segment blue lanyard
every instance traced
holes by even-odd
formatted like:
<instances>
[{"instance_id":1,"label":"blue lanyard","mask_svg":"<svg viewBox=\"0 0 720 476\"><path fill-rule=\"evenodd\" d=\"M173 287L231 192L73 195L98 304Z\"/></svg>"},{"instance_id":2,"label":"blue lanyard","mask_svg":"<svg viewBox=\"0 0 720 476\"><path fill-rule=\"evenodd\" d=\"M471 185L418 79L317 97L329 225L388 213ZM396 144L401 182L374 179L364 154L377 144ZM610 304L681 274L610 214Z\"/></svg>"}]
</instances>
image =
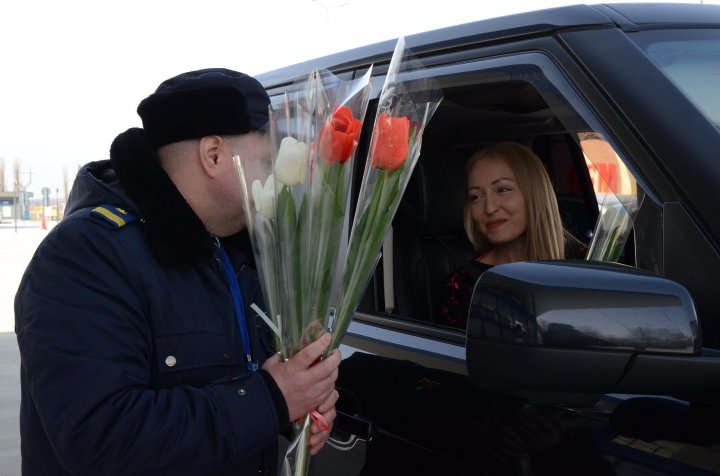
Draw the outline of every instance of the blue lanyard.
<instances>
[{"instance_id":1,"label":"blue lanyard","mask_svg":"<svg viewBox=\"0 0 720 476\"><path fill-rule=\"evenodd\" d=\"M239 284L233 268L233 266L226 251L221 245L218 239L216 242L221 254L221 263L233 301L235 313L242 340L243 349L245 353L245 360L248 370L254 371L257 370L257 364L253 362L251 346L248 330L244 314L244 303Z\"/></svg>"}]
</instances>

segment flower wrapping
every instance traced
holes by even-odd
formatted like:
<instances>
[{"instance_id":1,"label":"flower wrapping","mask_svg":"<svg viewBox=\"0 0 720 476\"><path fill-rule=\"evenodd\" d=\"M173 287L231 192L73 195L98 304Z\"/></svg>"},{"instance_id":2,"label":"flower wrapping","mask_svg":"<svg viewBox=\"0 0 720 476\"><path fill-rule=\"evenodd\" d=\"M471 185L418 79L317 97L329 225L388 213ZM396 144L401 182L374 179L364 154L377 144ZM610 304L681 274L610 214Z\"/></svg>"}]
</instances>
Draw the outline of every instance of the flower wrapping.
<instances>
[{"instance_id":1,"label":"flower wrapping","mask_svg":"<svg viewBox=\"0 0 720 476\"><path fill-rule=\"evenodd\" d=\"M344 266L341 270L342 279L338 281L335 291L336 310L332 327L332 350L340 345L379 258L382 245L420 153L423 133L427 124L442 100L442 91L432 79L413 79L412 72L422 68L405 44L404 37L397 42L380 96L371 139Z\"/></svg>"},{"instance_id":2,"label":"flower wrapping","mask_svg":"<svg viewBox=\"0 0 720 476\"><path fill-rule=\"evenodd\" d=\"M371 67L365 75L353 81L342 81L327 71L314 71L304 80L295 84L292 91L270 105L269 139L270 143L270 160L234 157L243 194L246 218L271 327L276 328L277 340L283 357L286 361L328 329L329 310L338 263L343 262L347 248L343 238L349 226L349 202L355 154L370 93ZM296 423L297 436L291 444L285 462L285 474L304 475L308 473L309 456L307 440L310 434L310 418Z\"/></svg>"}]
</instances>

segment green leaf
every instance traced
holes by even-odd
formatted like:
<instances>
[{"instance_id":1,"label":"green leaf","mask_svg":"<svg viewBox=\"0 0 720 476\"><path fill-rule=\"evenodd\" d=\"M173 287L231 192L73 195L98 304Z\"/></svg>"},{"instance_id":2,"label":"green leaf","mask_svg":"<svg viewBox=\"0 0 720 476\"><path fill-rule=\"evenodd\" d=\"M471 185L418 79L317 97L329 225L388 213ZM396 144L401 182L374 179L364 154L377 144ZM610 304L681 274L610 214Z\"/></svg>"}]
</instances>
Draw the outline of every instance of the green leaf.
<instances>
[{"instance_id":1,"label":"green leaf","mask_svg":"<svg viewBox=\"0 0 720 476\"><path fill-rule=\"evenodd\" d=\"M361 213L353 231L348 251L347 266L343 280L338 307L336 312L331 349L336 348L350 323L353 313L366 286L372 270L377 262L377 255L385 233L378 226L377 219L384 217L383 204L387 201L383 198L386 194L388 172L382 171L378 178L367 206Z\"/></svg>"}]
</instances>

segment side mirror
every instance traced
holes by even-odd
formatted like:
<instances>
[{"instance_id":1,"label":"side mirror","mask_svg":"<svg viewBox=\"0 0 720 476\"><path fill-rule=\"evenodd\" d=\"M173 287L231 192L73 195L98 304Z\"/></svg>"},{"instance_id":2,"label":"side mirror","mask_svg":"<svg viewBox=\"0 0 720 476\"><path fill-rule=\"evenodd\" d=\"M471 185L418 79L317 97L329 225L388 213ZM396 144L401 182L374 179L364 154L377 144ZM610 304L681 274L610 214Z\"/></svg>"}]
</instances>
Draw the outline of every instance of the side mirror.
<instances>
[{"instance_id":1,"label":"side mirror","mask_svg":"<svg viewBox=\"0 0 720 476\"><path fill-rule=\"evenodd\" d=\"M554 262L520 262L493 267L482 275L475 288L468 317L466 361L469 375L479 387L518 392L557 392L594 395L613 392L648 392L689 390L672 374L698 366L688 366L701 351L700 327L691 296L683 286L666 278L619 264L582 261L558 261ZM673 371L647 368L653 360L674 362ZM698 391L707 391L707 382L698 383Z\"/></svg>"}]
</instances>

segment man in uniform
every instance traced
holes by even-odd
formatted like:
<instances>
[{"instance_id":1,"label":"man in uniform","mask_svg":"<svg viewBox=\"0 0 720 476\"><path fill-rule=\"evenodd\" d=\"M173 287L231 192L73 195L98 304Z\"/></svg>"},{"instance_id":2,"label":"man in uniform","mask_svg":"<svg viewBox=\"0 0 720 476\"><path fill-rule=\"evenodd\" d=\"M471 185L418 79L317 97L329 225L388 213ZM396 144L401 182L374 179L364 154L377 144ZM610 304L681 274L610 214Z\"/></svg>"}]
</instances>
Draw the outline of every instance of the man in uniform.
<instances>
[{"instance_id":1,"label":"man in uniform","mask_svg":"<svg viewBox=\"0 0 720 476\"><path fill-rule=\"evenodd\" d=\"M268 146L263 134L268 118L268 95L254 78L225 68L183 73L166 81L137 107L144 126L127 130L113 141L109 160L90 163L81 169L72 188L65 219L47 235L27 268L15 299L16 332L21 353L21 430L23 475L274 474L277 464L277 437L294 421L316 408L331 423L335 417L335 383L340 356L337 352L315 364L331 340L327 334L285 363L274 354L272 335L249 305L261 301L256 274L248 265L249 256L240 189L232 155L268 156ZM310 445L315 454L327 440L328 431L314 427Z\"/></svg>"}]
</instances>

